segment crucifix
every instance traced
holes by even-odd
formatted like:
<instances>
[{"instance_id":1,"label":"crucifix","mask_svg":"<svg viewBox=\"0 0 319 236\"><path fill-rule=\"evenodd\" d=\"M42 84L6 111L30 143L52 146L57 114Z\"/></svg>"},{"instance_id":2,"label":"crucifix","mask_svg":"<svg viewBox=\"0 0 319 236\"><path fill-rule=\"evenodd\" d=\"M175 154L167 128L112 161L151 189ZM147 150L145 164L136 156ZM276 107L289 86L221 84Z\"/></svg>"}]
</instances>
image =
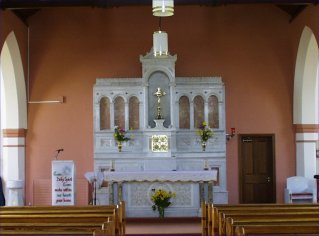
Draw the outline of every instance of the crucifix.
<instances>
[{"instance_id":1,"label":"crucifix","mask_svg":"<svg viewBox=\"0 0 319 236\"><path fill-rule=\"evenodd\" d=\"M161 103L161 97L167 94L165 92L160 89L162 88L157 88L157 90L154 94L156 97L157 95L157 115L156 119L162 119L161 110L161 106L160 101Z\"/></svg>"}]
</instances>

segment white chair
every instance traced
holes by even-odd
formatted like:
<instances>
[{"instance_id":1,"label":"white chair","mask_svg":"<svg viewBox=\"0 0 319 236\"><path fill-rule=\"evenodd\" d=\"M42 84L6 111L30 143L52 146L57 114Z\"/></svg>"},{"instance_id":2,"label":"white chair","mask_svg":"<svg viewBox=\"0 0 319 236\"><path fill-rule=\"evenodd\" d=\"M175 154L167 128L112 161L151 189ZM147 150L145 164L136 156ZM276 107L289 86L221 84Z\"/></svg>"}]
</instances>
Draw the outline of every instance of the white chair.
<instances>
[{"instance_id":1,"label":"white chair","mask_svg":"<svg viewBox=\"0 0 319 236\"><path fill-rule=\"evenodd\" d=\"M316 180L300 176L295 176L287 178L287 182L285 190L285 203L316 203L317 201L317 195Z\"/></svg>"}]
</instances>

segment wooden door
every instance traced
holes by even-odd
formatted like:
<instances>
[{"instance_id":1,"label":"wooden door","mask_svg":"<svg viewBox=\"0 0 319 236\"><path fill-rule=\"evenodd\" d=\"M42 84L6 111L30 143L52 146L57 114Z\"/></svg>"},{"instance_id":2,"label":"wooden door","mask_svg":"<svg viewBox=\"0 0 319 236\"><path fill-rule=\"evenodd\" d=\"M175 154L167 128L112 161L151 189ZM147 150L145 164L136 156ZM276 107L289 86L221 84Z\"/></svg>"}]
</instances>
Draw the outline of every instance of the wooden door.
<instances>
[{"instance_id":1,"label":"wooden door","mask_svg":"<svg viewBox=\"0 0 319 236\"><path fill-rule=\"evenodd\" d=\"M274 135L239 135L239 167L240 203L276 203L275 168Z\"/></svg>"}]
</instances>

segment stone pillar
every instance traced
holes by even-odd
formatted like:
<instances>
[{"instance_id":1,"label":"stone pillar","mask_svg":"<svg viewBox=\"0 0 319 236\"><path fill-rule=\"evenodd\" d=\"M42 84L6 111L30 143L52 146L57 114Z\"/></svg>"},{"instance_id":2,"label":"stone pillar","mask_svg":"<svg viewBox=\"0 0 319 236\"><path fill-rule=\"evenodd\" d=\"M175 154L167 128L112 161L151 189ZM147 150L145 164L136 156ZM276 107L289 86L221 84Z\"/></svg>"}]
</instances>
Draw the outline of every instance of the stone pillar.
<instances>
[{"instance_id":1,"label":"stone pillar","mask_svg":"<svg viewBox=\"0 0 319 236\"><path fill-rule=\"evenodd\" d=\"M318 139L318 133L319 129L317 124L300 124L295 126L296 128L296 176L303 176L308 178L312 178L316 173L316 143Z\"/></svg>"},{"instance_id":2,"label":"stone pillar","mask_svg":"<svg viewBox=\"0 0 319 236\"><path fill-rule=\"evenodd\" d=\"M6 205L13 206L20 205L24 205L24 196L25 166L25 129L3 129L3 176L5 189L4 189L6 201Z\"/></svg>"}]
</instances>

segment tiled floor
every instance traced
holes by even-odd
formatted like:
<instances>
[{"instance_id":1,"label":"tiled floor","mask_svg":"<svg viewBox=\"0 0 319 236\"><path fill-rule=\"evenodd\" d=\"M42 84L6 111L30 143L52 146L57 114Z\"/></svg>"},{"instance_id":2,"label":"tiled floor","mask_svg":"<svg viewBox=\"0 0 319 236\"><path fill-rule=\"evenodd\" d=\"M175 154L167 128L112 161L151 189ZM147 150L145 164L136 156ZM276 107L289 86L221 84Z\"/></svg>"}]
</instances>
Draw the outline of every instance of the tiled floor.
<instances>
[{"instance_id":1,"label":"tiled floor","mask_svg":"<svg viewBox=\"0 0 319 236\"><path fill-rule=\"evenodd\" d=\"M126 222L126 235L133 234L178 234L201 234L201 223L200 218L178 218L168 217L163 219L157 218L128 218Z\"/></svg>"}]
</instances>

